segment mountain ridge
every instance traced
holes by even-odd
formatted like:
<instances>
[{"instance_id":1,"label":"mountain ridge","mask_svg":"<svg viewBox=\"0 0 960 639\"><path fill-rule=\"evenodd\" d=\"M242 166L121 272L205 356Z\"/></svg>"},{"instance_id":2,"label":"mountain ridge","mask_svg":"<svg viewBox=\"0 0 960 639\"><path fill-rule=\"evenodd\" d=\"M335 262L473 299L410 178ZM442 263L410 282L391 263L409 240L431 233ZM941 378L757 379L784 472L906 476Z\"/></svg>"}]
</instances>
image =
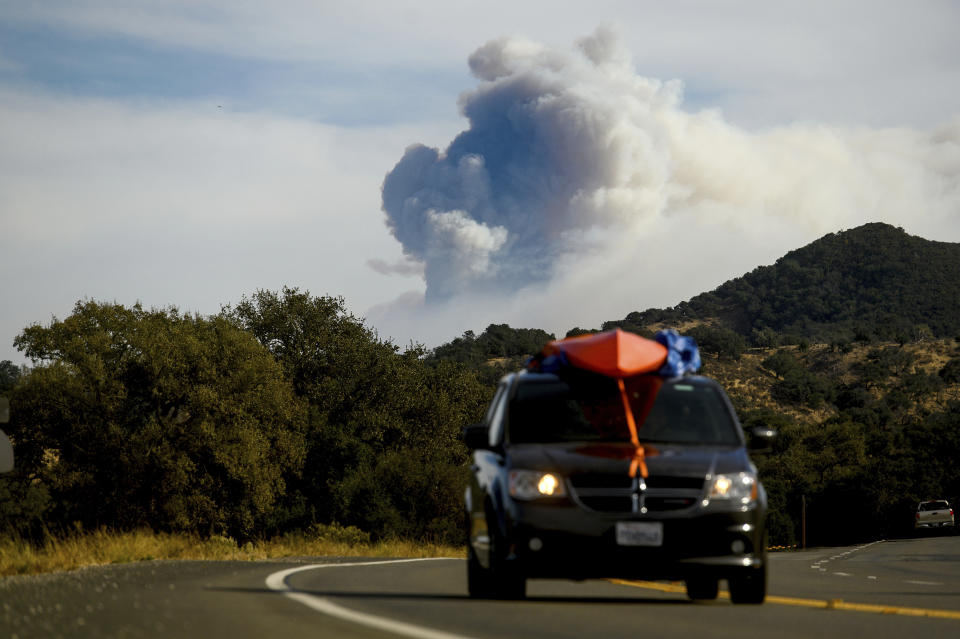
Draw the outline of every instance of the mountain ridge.
<instances>
[{"instance_id":1,"label":"mountain ridge","mask_svg":"<svg viewBox=\"0 0 960 639\"><path fill-rule=\"evenodd\" d=\"M706 322L737 332L756 346L767 345L770 331L780 334L788 344L806 340L826 343L856 339L911 340L919 330L937 338L960 335L960 277L960 243L939 242L907 234L902 228L875 221L846 231L828 234L807 245L788 252L771 265L759 267L714 289L668 308L631 312L622 320L603 323L605 328L616 326L645 333L651 325Z\"/></svg>"}]
</instances>

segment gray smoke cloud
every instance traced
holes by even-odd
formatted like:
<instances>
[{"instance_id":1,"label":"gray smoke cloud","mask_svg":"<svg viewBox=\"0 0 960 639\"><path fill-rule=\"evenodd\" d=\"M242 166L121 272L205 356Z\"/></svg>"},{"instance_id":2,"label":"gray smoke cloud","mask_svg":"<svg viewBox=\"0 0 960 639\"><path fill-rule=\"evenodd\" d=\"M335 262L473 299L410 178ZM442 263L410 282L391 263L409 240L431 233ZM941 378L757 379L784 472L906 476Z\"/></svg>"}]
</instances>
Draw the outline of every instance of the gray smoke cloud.
<instances>
[{"instance_id":1,"label":"gray smoke cloud","mask_svg":"<svg viewBox=\"0 0 960 639\"><path fill-rule=\"evenodd\" d=\"M373 270L383 275L422 276L424 273L424 268L421 262L406 260L391 263L378 258L372 258L365 263Z\"/></svg>"},{"instance_id":2,"label":"gray smoke cloud","mask_svg":"<svg viewBox=\"0 0 960 639\"><path fill-rule=\"evenodd\" d=\"M566 299L579 295L584 299L618 297L622 313L656 304L674 304L827 233L871 221L885 221L932 239L960 241L960 117L930 131L907 129L857 129L798 124L752 132L729 124L718 111L684 111L682 82L643 78L613 32L601 28L565 52L521 39L505 38L484 44L468 60L479 86L461 96L460 108L470 125L443 150L411 145L383 182L382 200L388 226L409 259L423 263L427 304L441 305L449 300L500 300L501 322L507 309L530 308L529 293L541 290ZM542 297L536 313L557 319ZM611 303L597 303L596 313L611 313ZM605 278L619 278L629 284L604 285Z\"/></svg>"}]
</instances>

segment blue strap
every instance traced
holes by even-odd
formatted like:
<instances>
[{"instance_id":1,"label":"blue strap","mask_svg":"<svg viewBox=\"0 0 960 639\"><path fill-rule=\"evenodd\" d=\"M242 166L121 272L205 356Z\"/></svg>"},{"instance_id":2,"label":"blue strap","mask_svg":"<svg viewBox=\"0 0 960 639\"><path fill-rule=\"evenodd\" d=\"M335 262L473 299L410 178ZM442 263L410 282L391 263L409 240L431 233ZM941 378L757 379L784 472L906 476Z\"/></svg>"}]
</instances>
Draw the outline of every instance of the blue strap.
<instances>
[{"instance_id":1,"label":"blue strap","mask_svg":"<svg viewBox=\"0 0 960 639\"><path fill-rule=\"evenodd\" d=\"M546 357L539 361L539 371L546 373L558 373L571 366L564 352L562 351Z\"/></svg>"}]
</instances>

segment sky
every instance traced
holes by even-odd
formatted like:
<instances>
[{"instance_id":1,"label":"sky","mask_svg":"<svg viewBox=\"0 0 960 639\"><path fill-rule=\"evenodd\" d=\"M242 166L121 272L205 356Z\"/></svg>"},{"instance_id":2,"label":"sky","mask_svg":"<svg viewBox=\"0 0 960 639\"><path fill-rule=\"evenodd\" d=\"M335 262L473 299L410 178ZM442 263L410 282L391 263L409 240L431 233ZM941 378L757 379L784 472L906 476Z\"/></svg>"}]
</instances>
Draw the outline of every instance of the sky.
<instances>
[{"instance_id":1,"label":"sky","mask_svg":"<svg viewBox=\"0 0 960 639\"><path fill-rule=\"evenodd\" d=\"M75 302L88 299L213 314L261 289L279 291L284 285L343 298L351 312L402 348L413 342L434 346L493 323L545 329L560 336L572 327L592 328L636 310L675 305L827 234L879 220L928 239L960 243L960 3L922 0L914 3L733 1L451 2L280 0L273 2L227 1L0 0L0 360L27 363L11 342L27 326L69 316Z\"/></svg>"}]
</instances>

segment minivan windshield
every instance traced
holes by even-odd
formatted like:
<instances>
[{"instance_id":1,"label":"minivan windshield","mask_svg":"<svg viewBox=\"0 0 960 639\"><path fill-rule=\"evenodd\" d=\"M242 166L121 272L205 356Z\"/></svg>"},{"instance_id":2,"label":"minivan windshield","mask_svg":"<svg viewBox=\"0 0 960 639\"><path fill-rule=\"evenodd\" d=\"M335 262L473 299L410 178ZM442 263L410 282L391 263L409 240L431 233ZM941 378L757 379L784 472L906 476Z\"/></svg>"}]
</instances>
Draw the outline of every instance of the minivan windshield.
<instances>
[{"instance_id":1,"label":"minivan windshield","mask_svg":"<svg viewBox=\"0 0 960 639\"><path fill-rule=\"evenodd\" d=\"M616 442L631 441L623 401L616 379L597 375L562 378L550 374L522 380L510 404L508 420L508 440L512 443L538 443L592 441ZM735 424L719 391L711 385L680 379L666 381L655 375L642 375L625 380L625 389L637 428L639 440L646 443L673 443L719 445L738 445L740 441Z\"/></svg>"}]
</instances>

